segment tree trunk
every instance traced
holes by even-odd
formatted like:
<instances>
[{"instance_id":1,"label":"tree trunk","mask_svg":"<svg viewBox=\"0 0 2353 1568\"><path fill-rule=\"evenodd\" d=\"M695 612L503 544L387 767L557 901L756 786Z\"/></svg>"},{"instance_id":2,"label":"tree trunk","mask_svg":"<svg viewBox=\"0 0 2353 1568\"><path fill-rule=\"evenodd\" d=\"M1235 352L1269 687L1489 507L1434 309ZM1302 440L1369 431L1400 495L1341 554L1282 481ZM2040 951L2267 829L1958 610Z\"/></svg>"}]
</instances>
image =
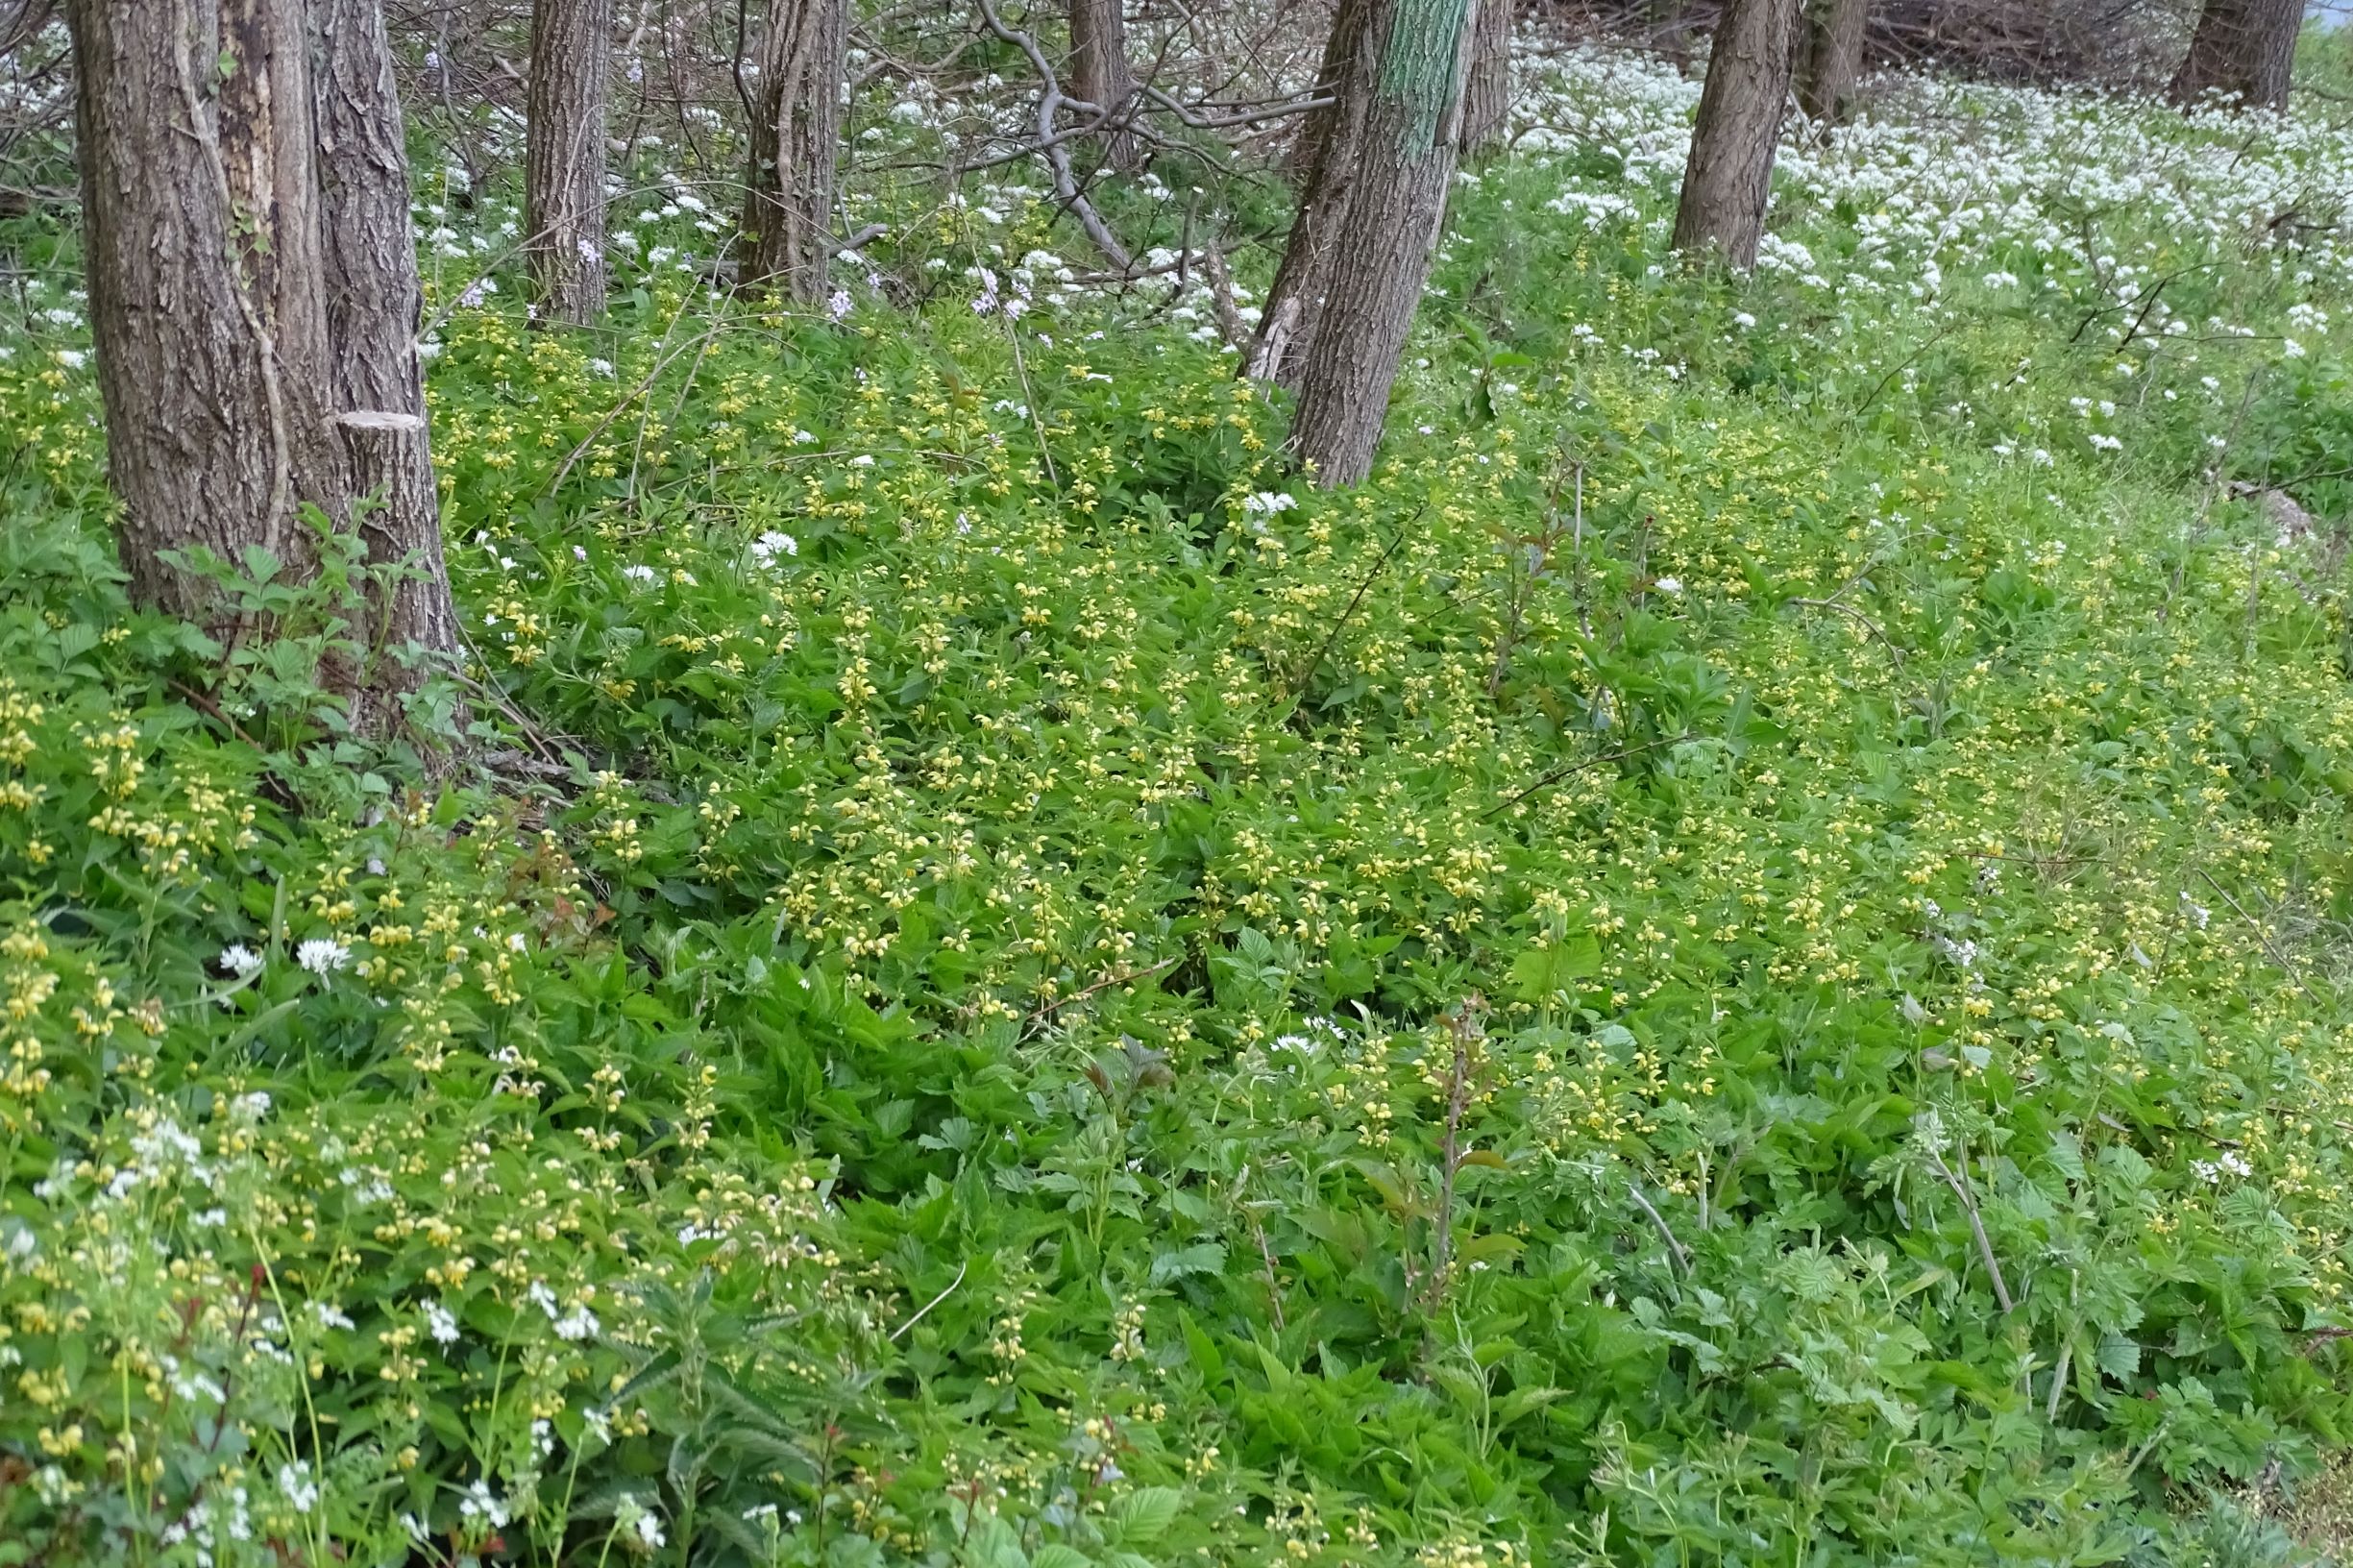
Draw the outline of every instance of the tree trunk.
<instances>
[{"instance_id":1,"label":"tree trunk","mask_svg":"<svg viewBox=\"0 0 2353 1568\"><path fill-rule=\"evenodd\" d=\"M422 316L404 133L380 0L313 0L317 142L327 309L340 436L353 469L353 496L377 502L361 511L359 524L370 567L396 579L375 596L369 647L389 649L409 647L453 657L460 645L443 557L441 524L416 337ZM400 660L378 660L378 692L414 689L418 672ZM381 727L355 714L363 731Z\"/></svg>"},{"instance_id":2,"label":"tree trunk","mask_svg":"<svg viewBox=\"0 0 2353 1568\"><path fill-rule=\"evenodd\" d=\"M1470 0L1343 0L1326 64L1339 63L1327 87L1339 98L1316 157L1316 169L1262 326L1260 348L1285 368L1299 392L1291 429L1293 451L1325 486L1354 484L1370 474L1403 345L1427 281L1460 143L1463 79L1467 63ZM1291 250L1310 247L1295 268Z\"/></svg>"},{"instance_id":3,"label":"tree trunk","mask_svg":"<svg viewBox=\"0 0 2353 1568\"><path fill-rule=\"evenodd\" d=\"M1364 156L1363 144L1370 96L1361 86L1374 79L1379 61L1371 21L1382 0L1343 0L1335 12L1314 92L1334 101L1307 115L1295 154L1301 173L1301 200L1243 371L1250 380L1272 381L1295 392L1321 303L1326 298L1337 243Z\"/></svg>"},{"instance_id":4,"label":"tree trunk","mask_svg":"<svg viewBox=\"0 0 2353 1568\"><path fill-rule=\"evenodd\" d=\"M830 232L842 132L842 96L847 19L846 0L773 0L760 57L759 83L750 133L751 158L744 225L743 280L750 286L779 280L794 300L812 305L826 299L834 241Z\"/></svg>"},{"instance_id":5,"label":"tree trunk","mask_svg":"<svg viewBox=\"0 0 2353 1568\"><path fill-rule=\"evenodd\" d=\"M1870 12L1870 0L1812 0L1806 14L1803 52L1798 74L1800 108L1808 118L1826 127L1844 120L1859 72Z\"/></svg>"},{"instance_id":6,"label":"tree trunk","mask_svg":"<svg viewBox=\"0 0 2353 1568\"><path fill-rule=\"evenodd\" d=\"M1103 112L1124 112L1138 89L1126 52L1122 0L1069 0L1068 22L1071 43L1070 92L1075 98L1094 104ZM1111 165L1123 170L1133 168L1138 160L1137 137L1123 127L1110 130L1101 141Z\"/></svg>"},{"instance_id":7,"label":"tree trunk","mask_svg":"<svg viewBox=\"0 0 2353 1568\"><path fill-rule=\"evenodd\" d=\"M2237 94L2243 107L2263 107L2284 111L2288 103L2293 56L2303 15L2303 0L2206 0L2189 51L2169 88L2173 100L2187 108L2211 91Z\"/></svg>"},{"instance_id":8,"label":"tree trunk","mask_svg":"<svg viewBox=\"0 0 2353 1568\"><path fill-rule=\"evenodd\" d=\"M214 611L210 584L165 562L164 553L202 546L233 562L252 545L268 550L298 578L313 567L316 550L299 510L307 502L339 518L348 489L341 453L328 425L331 397L303 20L298 0L73 0L66 9L74 45L77 138L84 192L86 276L107 422L110 480L124 506L117 529L134 600L200 622Z\"/></svg>"},{"instance_id":9,"label":"tree trunk","mask_svg":"<svg viewBox=\"0 0 2353 1568\"><path fill-rule=\"evenodd\" d=\"M1471 0L1476 12L1471 55L1464 90L1461 142L1462 155L1467 159L1500 147L1507 135L1511 95L1511 50L1514 0Z\"/></svg>"},{"instance_id":10,"label":"tree trunk","mask_svg":"<svg viewBox=\"0 0 2353 1568\"><path fill-rule=\"evenodd\" d=\"M569 324L587 324L602 313L606 292L604 231L605 151L612 0L534 0L529 72L527 99L526 216L528 260L545 317Z\"/></svg>"},{"instance_id":11,"label":"tree trunk","mask_svg":"<svg viewBox=\"0 0 2353 1568\"><path fill-rule=\"evenodd\" d=\"M1763 227L1778 130L1790 84L1797 0L1727 0L1714 37L1673 233L1674 248L1688 252L1713 252L1740 271L1753 266Z\"/></svg>"}]
</instances>

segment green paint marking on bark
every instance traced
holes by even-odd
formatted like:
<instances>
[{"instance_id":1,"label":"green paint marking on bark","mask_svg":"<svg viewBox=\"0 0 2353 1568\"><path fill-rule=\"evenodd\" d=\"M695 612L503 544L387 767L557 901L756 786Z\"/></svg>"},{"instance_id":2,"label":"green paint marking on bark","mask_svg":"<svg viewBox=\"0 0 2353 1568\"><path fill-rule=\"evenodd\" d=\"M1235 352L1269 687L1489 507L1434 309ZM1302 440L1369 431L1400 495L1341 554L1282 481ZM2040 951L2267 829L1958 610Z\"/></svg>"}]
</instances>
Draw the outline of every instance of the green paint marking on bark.
<instances>
[{"instance_id":1,"label":"green paint marking on bark","mask_svg":"<svg viewBox=\"0 0 2353 1568\"><path fill-rule=\"evenodd\" d=\"M1432 149L1457 86L1462 35L1468 16L1470 0L1396 0L1377 85L1380 95L1403 107L1407 113L1407 152L1410 157Z\"/></svg>"}]
</instances>

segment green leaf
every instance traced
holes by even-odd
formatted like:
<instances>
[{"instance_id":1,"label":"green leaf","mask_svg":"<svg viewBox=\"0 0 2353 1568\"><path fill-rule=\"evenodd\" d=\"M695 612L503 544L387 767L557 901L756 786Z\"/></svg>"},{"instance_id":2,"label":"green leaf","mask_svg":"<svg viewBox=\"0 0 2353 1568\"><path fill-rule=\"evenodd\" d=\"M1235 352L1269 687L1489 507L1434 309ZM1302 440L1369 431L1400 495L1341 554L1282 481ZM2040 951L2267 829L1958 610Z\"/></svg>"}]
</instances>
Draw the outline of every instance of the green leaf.
<instances>
[{"instance_id":1,"label":"green leaf","mask_svg":"<svg viewBox=\"0 0 2353 1568\"><path fill-rule=\"evenodd\" d=\"M2141 1348L2137 1341L2120 1335L2111 1334L2103 1336L2096 1356L2096 1363L2102 1372L2120 1381L2134 1376L2140 1368Z\"/></svg>"},{"instance_id":2,"label":"green leaf","mask_svg":"<svg viewBox=\"0 0 2353 1568\"><path fill-rule=\"evenodd\" d=\"M1221 1244L1214 1242L1199 1242L1189 1246L1160 1253L1154 1260L1150 1271L1150 1283L1155 1286L1164 1286L1176 1279L1193 1275L1211 1275L1222 1272L1226 1262L1226 1251Z\"/></svg>"},{"instance_id":3,"label":"green leaf","mask_svg":"<svg viewBox=\"0 0 2353 1568\"><path fill-rule=\"evenodd\" d=\"M1527 948L1513 963L1510 974L1523 1001L1537 1001L1570 988L1575 981L1598 973L1602 960L1598 942L1588 933L1574 933L1546 946Z\"/></svg>"},{"instance_id":4,"label":"green leaf","mask_svg":"<svg viewBox=\"0 0 2353 1568\"><path fill-rule=\"evenodd\" d=\"M1181 1511L1183 1497L1177 1489L1165 1486L1149 1486L1137 1489L1114 1501L1106 1509L1106 1521L1118 1545L1148 1545L1160 1539L1173 1524Z\"/></svg>"}]
</instances>

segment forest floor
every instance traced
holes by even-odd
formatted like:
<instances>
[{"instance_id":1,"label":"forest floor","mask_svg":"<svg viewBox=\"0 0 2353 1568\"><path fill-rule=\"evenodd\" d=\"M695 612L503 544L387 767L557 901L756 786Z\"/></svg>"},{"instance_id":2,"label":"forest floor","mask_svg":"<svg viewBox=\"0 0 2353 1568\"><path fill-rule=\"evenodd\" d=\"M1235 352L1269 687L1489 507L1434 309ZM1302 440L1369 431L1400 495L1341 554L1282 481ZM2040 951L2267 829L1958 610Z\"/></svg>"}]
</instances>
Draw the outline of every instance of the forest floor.
<instances>
[{"instance_id":1,"label":"forest floor","mask_svg":"<svg viewBox=\"0 0 2353 1568\"><path fill-rule=\"evenodd\" d=\"M313 673L350 606L255 559L220 569L276 633L231 649L126 605L109 543L97 404L67 233L16 219L23 308L0 314L0 1561L1083 1563L2290 1562L2330 1528L2310 1482L2349 1434L2353 649L2347 619L2353 132L1921 78L1887 82L1826 146L1793 130L1755 276L1691 275L1664 248L1696 86L1652 61L1567 48L1527 54L1514 152L1464 176L1372 483L1328 495L1284 470L1281 409L1237 380L1203 268L1100 287L1037 191L995 185L931 211L859 193L897 232L818 317L734 302L703 282L723 226L682 177L615 209L627 264L607 328L528 331L498 194L428 196L434 433L472 665L428 696L485 764L450 781L341 738ZM1115 221L1179 244L1182 194L1148 180L1106 204ZM934 134L914 100L870 114L887 149Z\"/></svg>"}]
</instances>

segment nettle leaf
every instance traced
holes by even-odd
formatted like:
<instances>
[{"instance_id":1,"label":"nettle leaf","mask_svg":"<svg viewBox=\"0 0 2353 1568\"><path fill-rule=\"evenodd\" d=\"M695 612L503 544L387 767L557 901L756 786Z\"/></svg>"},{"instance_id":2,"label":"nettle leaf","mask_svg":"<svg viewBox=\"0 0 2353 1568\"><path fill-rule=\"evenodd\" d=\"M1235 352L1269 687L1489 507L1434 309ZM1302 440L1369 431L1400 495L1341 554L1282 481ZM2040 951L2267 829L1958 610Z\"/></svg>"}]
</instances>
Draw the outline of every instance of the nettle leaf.
<instances>
[{"instance_id":1,"label":"nettle leaf","mask_svg":"<svg viewBox=\"0 0 2353 1568\"><path fill-rule=\"evenodd\" d=\"M1223 1272L1226 1262L1226 1250L1222 1244L1212 1241L1194 1243L1186 1247L1163 1252L1156 1256L1150 1269L1149 1280L1154 1286L1164 1286L1175 1280L1195 1275L1213 1275Z\"/></svg>"},{"instance_id":2,"label":"nettle leaf","mask_svg":"<svg viewBox=\"0 0 2353 1568\"><path fill-rule=\"evenodd\" d=\"M1116 1544L1141 1546L1160 1541L1178 1518L1184 1503L1183 1494L1175 1488L1156 1485L1138 1488L1111 1502L1105 1509L1105 1524Z\"/></svg>"},{"instance_id":3,"label":"nettle leaf","mask_svg":"<svg viewBox=\"0 0 2353 1568\"><path fill-rule=\"evenodd\" d=\"M1574 933L1544 946L1528 948L1511 964L1511 977L1522 1000L1537 1001L1568 989L1577 981L1599 973L1602 955L1598 942L1588 933Z\"/></svg>"}]
</instances>

